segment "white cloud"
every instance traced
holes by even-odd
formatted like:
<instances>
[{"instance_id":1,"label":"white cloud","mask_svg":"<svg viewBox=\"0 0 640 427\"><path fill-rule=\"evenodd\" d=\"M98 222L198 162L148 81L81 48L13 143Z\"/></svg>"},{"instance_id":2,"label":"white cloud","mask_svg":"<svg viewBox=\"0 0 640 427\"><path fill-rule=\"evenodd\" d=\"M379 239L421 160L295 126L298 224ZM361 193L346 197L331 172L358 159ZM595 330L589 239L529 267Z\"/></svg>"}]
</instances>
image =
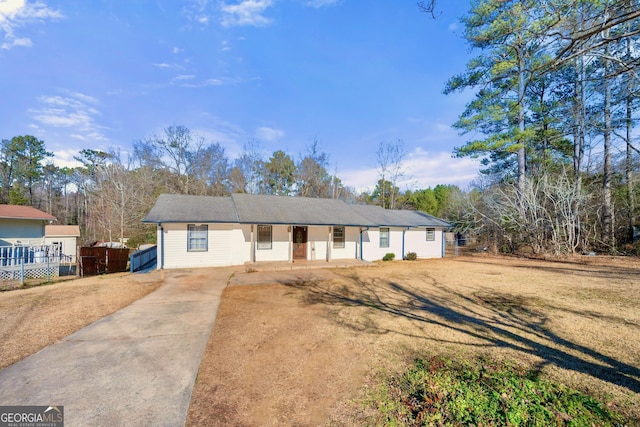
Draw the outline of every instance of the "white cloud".
<instances>
[{"instance_id":1,"label":"white cloud","mask_svg":"<svg viewBox=\"0 0 640 427\"><path fill-rule=\"evenodd\" d=\"M226 27L235 26L256 26L261 27L269 25L273 20L262 15L267 9L272 6L273 0L242 0L236 4L227 4L223 2L221 6L221 10L223 14L221 24Z\"/></svg>"},{"instance_id":2,"label":"white cloud","mask_svg":"<svg viewBox=\"0 0 640 427\"><path fill-rule=\"evenodd\" d=\"M200 88L214 86L220 86L236 84L246 81L245 79L238 77L220 77L218 78L210 78L200 82L188 83L183 83L179 84L183 87L194 88Z\"/></svg>"},{"instance_id":3,"label":"white cloud","mask_svg":"<svg viewBox=\"0 0 640 427\"><path fill-rule=\"evenodd\" d=\"M478 177L479 169L479 161L468 158L451 158L451 152L429 152L418 148L410 153L402 163L404 175L397 185L403 191L408 189L413 190L434 187L439 184L449 184L456 185L465 190L472 181ZM338 172L338 176L342 179L345 185L352 187L359 191L372 191L379 177L377 169L373 167L368 169L350 170Z\"/></svg>"},{"instance_id":4,"label":"white cloud","mask_svg":"<svg viewBox=\"0 0 640 427\"><path fill-rule=\"evenodd\" d=\"M40 126L59 128L69 128L70 132L69 136L75 139L86 141L106 141L107 139L103 133L104 127L97 124L95 119L101 115L99 110L95 107L98 103L97 99L88 95L77 92L69 92L62 96L57 95L51 96L41 96L38 100L41 108L31 109L28 111Z\"/></svg>"},{"instance_id":5,"label":"white cloud","mask_svg":"<svg viewBox=\"0 0 640 427\"><path fill-rule=\"evenodd\" d=\"M156 63L152 66L162 69L174 69L181 70L185 68L179 64L162 62L163 63Z\"/></svg>"},{"instance_id":6,"label":"white cloud","mask_svg":"<svg viewBox=\"0 0 640 427\"><path fill-rule=\"evenodd\" d=\"M68 167L70 168L79 167L83 165L75 159L74 156L79 156L79 151L72 149L62 149L60 150L54 150L53 153L54 154L53 161L54 164L59 167Z\"/></svg>"},{"instance_id":7,"label":"white cloud","mask_svg":"<svg viewBox=\"0 0 640 427\"><path fill-rule=\"evenodd\" d=\"M188 0L183 8L183 12L187 18L189 20L198 24L203 25L207 25L210 19L209 8L210 0Z\"/></svg>"},{"instance_id":8,"label":"white cloud","mask_svg":"<svg viewBox=\"0 0 640 427\"><path fill-rule=\"evenodd\" d=\"M16 35L16 29L25 26L34 22L42 22L46 20L57 19L63 18L62 12L48 8L45 3L40 1L32 2L25 0L0 0L0 35L3 35L4 41L0 44L0 48L7 50L15 46L26 47L32 46L32 41L27 37Z\"/></svg>"},{"instance_id":9,"label":"white cloud","mask_svg":"<svg viewBox=\"0 0 640 427\"><path fill-rule=\"evenodd\" d=\"M272 128L268 127L259 127L255 133L257 139L262 141L271 142L281 139L285 134L285 132L279 129Z\"/></svg>"},{"instance_id":10,"label":"white cloud","mask_svg":"<svg viewBox=\"0 0 640 427\"><path fill-rule=\"evenodd\" d=\"M332 6L338 3L339 0L309 0L305 2L305 5L316 8L319 8L328 6Z\"/></svg>"},{"instance_id":11,"label":"white cloud","mask_svg":"<svg viewBox=\"0 0 640 427\"><path fill-rule=\"evenodd\" d=\"M176 81L187 80L194 79L196 76L192 74L188 75L181 74L174 77L173 80Z\"/></svg>"}]
</instances>

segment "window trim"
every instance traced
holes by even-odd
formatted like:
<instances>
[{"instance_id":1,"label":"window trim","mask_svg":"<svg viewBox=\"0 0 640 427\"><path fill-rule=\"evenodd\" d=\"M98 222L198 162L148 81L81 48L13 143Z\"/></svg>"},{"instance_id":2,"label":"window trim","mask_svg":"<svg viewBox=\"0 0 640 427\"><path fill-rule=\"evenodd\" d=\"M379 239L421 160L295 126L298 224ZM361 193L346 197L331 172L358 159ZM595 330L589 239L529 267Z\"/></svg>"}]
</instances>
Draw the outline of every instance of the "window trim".
<instances>
[{"instance_id":1,"label":"window trim","mask_svg":"<svg viewBox=\"0 0 640 427\"><path fill-rule=\"evenodd\" d=\"M346 230L344 226L334 226L333 229L333 248L336 249L341 249L345 248L345 238ZM339 232L340 236L340 237L336 238L336 232Z\"/></svg>"},{"instance_id":2,"label":"window trim","mask_svg":"<svg viewBox=\"0 0 640 427\"><path fill-rule=\"evenodd\" d=\"M208 252L208 224L187 224L187 252ZM194 244L195 241L204 241L204 246ZM204 236L199 236L198 233L204 233Z\"/></svg>"},{"instance_id":3,"label":"window trim","mask_svg":"<svg viewBox=\"0 0 640 427\"><path fill-rule=\"evenodd\" d=\"M435 233L436 229L432 227L427 227L426 230L426 241L435 241Z\"/></svg>"},{"instance_id":4,"label":"window trim","mask_svg":"<svg viewBox=\"0 0 640 427\"><path fill-rule=\"evenodd\" d=\"M259 250L271 250L273 246L273 230L271 225L257 225L256 248ZM261 241L261 229L263 232L268 230L268 243L266 239Z\"/></svg>"},{"instance_id":5,"label":"window trim","mask_svg":"<svg viewBox=\"0 0 640 427\"><path fill-rule=\"evenodd\" d=\"M379 232L379 247L382 248L389 248L390 246L390 228L388 227L380 227ZM383 239L383 229L387 231L384 231L384 233L387 236ZM384 240L386 240L386 243L383 243Z\"/></svg>"}]
</instances>

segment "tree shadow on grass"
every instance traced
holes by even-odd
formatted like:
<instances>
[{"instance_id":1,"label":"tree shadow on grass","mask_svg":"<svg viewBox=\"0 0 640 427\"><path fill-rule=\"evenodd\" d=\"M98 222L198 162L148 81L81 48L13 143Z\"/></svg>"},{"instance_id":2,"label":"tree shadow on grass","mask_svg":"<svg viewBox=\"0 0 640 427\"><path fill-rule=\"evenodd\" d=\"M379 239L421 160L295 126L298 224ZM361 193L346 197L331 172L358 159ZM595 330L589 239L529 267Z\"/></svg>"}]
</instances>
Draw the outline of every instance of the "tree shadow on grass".
<instances>
[{"instance_id":1,"label":"tree shadow on grass","mask_svg":"<svg viewBox=\"0 0 640 427\"><path fill-rule=\"evenodd\" d=\"M640 394L640 369L559 335L547 327L548 319L544 312L540 310L525 297L489 291L475 292L463 294L440 283L428 276L422 276L423 286L411 286L384 279L362 279L353 271L344 277L351 283L337 287L330 282L305 279L283 280L282 284L301 290L304 302L308 304L322 304L335 307L359 307L398 318L406 319L423 329L430 325L442 327L465 335L473 339L474 343L440 340L450 343L483 347L501 347L539 357L542 361L537 368L552 364L564 369L587 374L606 382L620 386ZM393 330L378 326L373 322L367 321L365 325L355 320L342 317L334 319L341 324L362 332L383 334L392 332L415 338L428 338L407 330ZM555 306L553 310L563 310Z\"/></svg>"}]
</instances>

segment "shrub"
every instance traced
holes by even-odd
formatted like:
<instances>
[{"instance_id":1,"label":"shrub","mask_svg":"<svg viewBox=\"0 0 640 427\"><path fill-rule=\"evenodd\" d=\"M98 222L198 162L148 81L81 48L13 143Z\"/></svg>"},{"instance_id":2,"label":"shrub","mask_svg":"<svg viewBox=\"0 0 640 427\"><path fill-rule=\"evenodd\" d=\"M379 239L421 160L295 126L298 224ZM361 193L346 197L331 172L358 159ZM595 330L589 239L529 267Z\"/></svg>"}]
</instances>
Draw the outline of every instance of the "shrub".
<instances>
[{"instance_id":1,"label":"shrub","mask_svg":"<svg viewBox=\"0 0 640 427\"><path fill-rule=\"evenodd\" d=\"M548 426L552 425L599 426L617 426L625 424L622 416L594 398L560 384L540 378L538 373L505 364L497 364L487 360L458 361L433 357L429 359L418 359L402 374L388 377L371 396L370 403L379 412L369 424L384 425L437 425Z\"/></svg>"},{"instance_id":2,"label":"shrub","mask_svg":"<svg viewBox=\"0 0 640 427\"><path fill-rule=\"evenodd\" d=\"M391 261L395 259L395 254L393 253L386 253L383 258L382 260L385 261Z\"/></svg>"},{"instance_id":3,"label":"shrub","mask_svg":"<svg viewBox=\"0 0 640 427\"><path fill-rule=\"evenodd\" d=\"M415 261L417 258L417 254L414 252L410 252L406 254L405 259L406 260Z\"/></svg>"}]
</instances>

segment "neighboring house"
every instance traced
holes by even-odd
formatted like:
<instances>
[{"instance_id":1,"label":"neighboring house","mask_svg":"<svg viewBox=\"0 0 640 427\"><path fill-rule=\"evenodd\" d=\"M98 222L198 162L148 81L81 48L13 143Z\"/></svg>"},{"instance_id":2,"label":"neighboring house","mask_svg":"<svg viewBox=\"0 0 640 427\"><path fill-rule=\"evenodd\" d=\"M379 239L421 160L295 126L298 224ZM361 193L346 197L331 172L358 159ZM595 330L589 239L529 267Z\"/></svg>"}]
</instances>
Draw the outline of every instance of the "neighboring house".
<instances>
[{"instance_id":1,"label":"neighboring house","mask_svg":"<svg viewBox=\"0 0 640 427\"><path fill-rule=\"evenodd\" d=\"M55 220L55 217L32 207L17 205L0 205L0 246L25 245L41 245L44 243L45 231L45 225Z\"/></svg>"},{"instance_id":2,"label":"neighboring house","mask_svg":"<svg viewBox=\"0 0 640 427\"><path fill-rule=\"evenodd\" d=\"M45 244L60 248L61 253L72 263L76 263L77 245L77 240L80 236L80 229L78 225L47 225L45 228Z\"/></svg>"},{"instance_id":3,"label":"neighboring house","mask_svg":"<svg viewBox=\"0 0 640 427\"><path fill-rule=\"evenodd\" d=\"M161 194L143 222L157 224L158 268L172 268L241 265L245 263L276 261L359 259L370 261L382 259L385 254L391 252L400 260L409 252L415 252L419 258L439 258L444 256L443 231L451 226L444 221L422 212L403 210L386 210L376 206L352 205L339 200L265 195L235 194L229 197L216 197Z\"/></svg>"}]
</instances>

